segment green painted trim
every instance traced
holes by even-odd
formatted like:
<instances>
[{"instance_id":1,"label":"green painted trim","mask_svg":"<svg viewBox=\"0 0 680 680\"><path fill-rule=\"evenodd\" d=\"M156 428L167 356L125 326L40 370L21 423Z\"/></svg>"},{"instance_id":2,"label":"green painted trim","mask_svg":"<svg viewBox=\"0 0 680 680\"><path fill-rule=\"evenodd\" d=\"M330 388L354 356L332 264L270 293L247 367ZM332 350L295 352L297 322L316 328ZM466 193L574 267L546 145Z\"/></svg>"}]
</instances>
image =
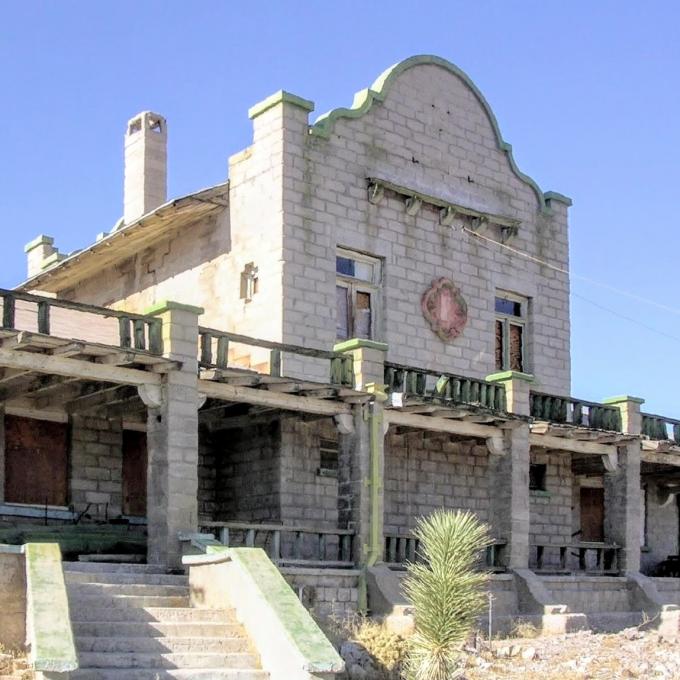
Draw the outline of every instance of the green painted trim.
<instances>
[{"instance_id":1,"label":"green painted trim","mask_svg":"<svg viewBox=\"0 0 680 680\"><path fill-rule=\"evenodd\" d=\"M68 601L62 568L60 548L57 543L27 543L25 547L27 600L27 629L30 648L30 659L33 669L40 671L66 672L78 669L78 661L71 628Z\"/></svg>"},{"instance_id":2,"label":"green painted trim","mask_svg":"<svg viewBox=\"0 0 680 680\"><path fill-rule=\"evenodd\" d=\"M44 245L53 245L54 241L53 237L47 235L41 234L34 239L27 243L24 247L24 252L27 253L39 246Z\"/></svg>"},{"instance_id":3,"label":"green painted trim","mask_svg":"<svg viewBox=\"0 0 680 680\"><path fill-rule=\"evenodd\" d=\"M156 303L147 309L143 314L149 316L164 314L163 313L174 310L183 311L194 313L198 316L202 315L205 310L201 307L181 303L173 301L164 300Z\"/></svg>"},{"instance_id":4,"label":"green painted trim","mask_svg":"<svg viewBox=\"0 0 680 680\"><path fill-rule=\"evenodd\" d=\"M367 339L357 338L353 338L334 345L333 351L338 352L346 352L362 348L379 350L384 352L388 352L388 346L387 344Z\"/></svg>"},{"instance_id":5,"label":"green painted trim","mask_svg":"<svg viewBox=\"0 0 680 680\"><path fill-rule=\"evenodd\" d=\"M519 170L512 153L512 146L503 140L497 120L488 102L467 74L446 59L433 55L417 55L404 60L385 70L370 87L355 94L351 108L336 108L320 116L310 129L310 134L325 138L329 138L335 122L340 118L357 119L370 111L374 103L384 101L393 82L404 72L413 67L423 65L436 65L456 75L466 84L476 97L484 110L494 131L499 149L506 154L511 170L520 180L528 185L535 193L540 209L548 213L550 212L546 197L533 179ZM550 191L554 200L560 195Z\"/></svg>"},{"instance_id":6,"label":"green painted trim","mask_svg":"<svg viewBox=\"0 0 680 680\"><path fill-rule=\"evenodd\" d=\"M285 103L294 105L308 112L314 111L315 106L313 101L304 99L298 96L280 89L279 91L273 94L262 101L252 106L248 111L248 118L253 119L268 110L279 104Z\"/></svg>"},{"instance_id":7,"label":"green painted trim","mask_svg":"<svg viewBox=\"0 0 680 680\"><path fill-rule=\"evenodd\" d=\"M624 395L616 396L605 399L603 399L601 403L610 405L621 404L626 402L630 402L641 405L645 403L645 399L632 396Z\"/></svg>"},{"instance_id":8,"label":"green painted trim","mask_svg":"<svg viewBox=\"0 0 680 680\"><path fill-rule=\"evenodd\" d=\"M501 382L511 380L519 380L534 384L535 380L534 375L510 370L508 371L497 372L486 376L485 380L488 382Z\"/></svg>"},{"instance_id":9,"label":"green painted trim","mask_svg":"<svg viewBox=\"0 0 680 680\"><path fill-rule=\"evenodd\" d=\"M549 191L544 193L544 197L546 201L554 201L562 203L568 207L573 205L572 199L558 192Z\"/></svg>"}]
</instances>

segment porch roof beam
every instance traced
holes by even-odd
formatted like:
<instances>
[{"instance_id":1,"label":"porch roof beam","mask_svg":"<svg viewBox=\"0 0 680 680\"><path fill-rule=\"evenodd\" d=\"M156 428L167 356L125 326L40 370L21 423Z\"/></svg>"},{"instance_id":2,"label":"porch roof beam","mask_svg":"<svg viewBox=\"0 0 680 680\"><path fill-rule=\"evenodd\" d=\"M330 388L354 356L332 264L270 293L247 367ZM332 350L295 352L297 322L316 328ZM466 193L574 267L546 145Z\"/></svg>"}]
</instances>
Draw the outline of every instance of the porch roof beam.
<instances>
[{"instance_id":1,"label":"porch roof beam","mask_svg":"<svg viewBox=\"0 0 680 680\"><path fill-rule=\"evenodd\" d=\"M132 385L136 386L148 384L161 385L161 374L135 369L100 364L57 356L51 356L42 354L8 350L0 348L0 366L9 368L82 379Z\"/></svg>"},{"instance_id":2,"label":"porch roof beam","mask_svg":"<svg viewBox=\"0 0 680 680\"><path fill-rule=\"evenodd\" d=\"M567 452L597 455L610 455L618 449L615 444L604 444L549 435L535 434L531 433L529 439L530 446L532 446L554 450L559 450Z\"/></svg>"},{"instance_id":3,"label":"porch roof beam","mask_svg":"<svg viewBox=\"0 0 680 680\"><path fill-rule=\"evenodd\" d=\"M385 421L391 425L411 427L417 429L433 431L478 438L500 437L503 433L502 429L496 426L487 425L461 420L428 416L389 409L384 412Z\"/></svg>"},{"instance_id":4,"label":"porch roof beam","mask_svg":"<svg viewBox=\"0 0 680 680\"><path fill-rule=\"evenodd\" d=\"M219 399L224 401L244 403L271 407L285 410L319 414L331 416L351 413L351 406L342 402L269 391L265 389L256 389L207 380L199 380L198 391L210 398Z\"/></svg>"}]
</instances>

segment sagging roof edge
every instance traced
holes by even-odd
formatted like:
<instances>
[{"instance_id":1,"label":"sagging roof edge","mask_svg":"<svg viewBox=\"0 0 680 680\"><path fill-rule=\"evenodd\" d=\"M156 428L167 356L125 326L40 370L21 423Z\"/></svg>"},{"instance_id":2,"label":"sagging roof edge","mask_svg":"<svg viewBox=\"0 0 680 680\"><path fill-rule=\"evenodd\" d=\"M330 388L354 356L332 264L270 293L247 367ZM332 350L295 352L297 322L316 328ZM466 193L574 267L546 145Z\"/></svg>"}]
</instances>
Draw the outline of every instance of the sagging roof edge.
<instances>
[{"instance_id":1,"label":"sagging roof edge","mask_svg":"<svg viewBox=\"0 0 680 680\"><path fill-rule=\"evenodd\" d=\"M214 203L215 209L228 207L229 181L227 181L168 201L130 224L111 232L101 239L84 249L75 251L62 260L18 285L13 289L19 291L29 291L37 288L57 272L62 272L75 266L85 257L93 257L100 249L108 249L118 241L154 222L157 217L164 216L168 212L192 204ZM221 202L215 199L223 199Z\"/></svg>"}]
</instances>

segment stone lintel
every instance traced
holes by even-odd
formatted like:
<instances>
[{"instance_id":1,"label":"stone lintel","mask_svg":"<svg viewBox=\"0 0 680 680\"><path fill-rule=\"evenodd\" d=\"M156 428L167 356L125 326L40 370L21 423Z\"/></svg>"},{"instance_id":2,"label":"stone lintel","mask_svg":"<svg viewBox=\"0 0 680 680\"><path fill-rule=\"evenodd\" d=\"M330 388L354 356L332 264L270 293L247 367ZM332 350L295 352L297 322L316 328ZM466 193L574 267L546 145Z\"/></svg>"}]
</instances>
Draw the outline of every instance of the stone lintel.
<instances>
[{"instance_id":1,"label":"stone lintel","mask_svg":"<svg viewBox=\"0 0 680 680\"><path fill-rule=\"evenodd\" d=\"M253 119L270 109L280 104L287 103L298 107L308 112L314 111L315 106L313 101L304 99L298 96L283 90L280 90L265 99L251 107L248 111L248 118Z\"/></svg>"}]
</instances>

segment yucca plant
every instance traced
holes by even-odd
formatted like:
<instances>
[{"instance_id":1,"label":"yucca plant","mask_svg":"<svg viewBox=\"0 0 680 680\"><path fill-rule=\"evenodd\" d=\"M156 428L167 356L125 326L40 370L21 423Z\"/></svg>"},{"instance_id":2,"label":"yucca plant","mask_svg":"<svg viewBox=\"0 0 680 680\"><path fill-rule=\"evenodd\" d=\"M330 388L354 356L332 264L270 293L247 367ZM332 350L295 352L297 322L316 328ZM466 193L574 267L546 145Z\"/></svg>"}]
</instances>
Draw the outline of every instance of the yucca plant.
<instances>
[{"instance_id":1,"label":"yucca plant","mask_svg":"<svg viewBox=\"0 0 680 680\"><path fill-rule=\"evenodd\" d=\"M412 680L450 680L457 675L456 667L462 645L474 627L477 618L485 608L488 574L475 568L482 552L490 543L488 529L473 513L441 509L418 521L414 534L419 541L419 562L407 565L408 571L404 586L405 592L414 609L415 619L415 634L410 638L406 665L407 679Z\"/></svg>"}]
</instances>

